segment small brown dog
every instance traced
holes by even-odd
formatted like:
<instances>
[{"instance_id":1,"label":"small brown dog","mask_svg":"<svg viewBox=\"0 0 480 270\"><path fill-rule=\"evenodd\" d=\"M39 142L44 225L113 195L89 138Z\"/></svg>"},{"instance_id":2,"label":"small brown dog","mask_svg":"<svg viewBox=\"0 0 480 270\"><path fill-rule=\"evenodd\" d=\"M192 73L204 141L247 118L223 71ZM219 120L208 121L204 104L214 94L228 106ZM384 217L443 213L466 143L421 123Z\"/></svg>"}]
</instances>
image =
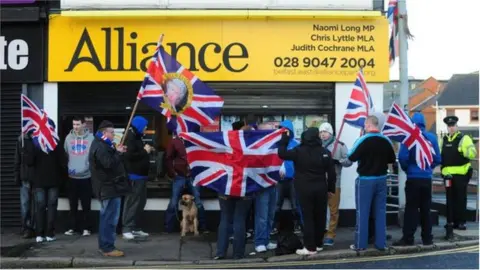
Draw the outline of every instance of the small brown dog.
<instances>
[{"instance_id":1,"label":"small brown dog","mask_svg":"<svg viewBox=\"0 0 480 270\"><path fill-rule=\"evenodd\" d=\"M198 210L194 202L195 197L188 194L183 195L180 203L182 212L181 231L181 236L184 237L187 232L193 232L195 236L199 235L198 228L198 218L197 216Z\"/></svg>"}]
</instances>

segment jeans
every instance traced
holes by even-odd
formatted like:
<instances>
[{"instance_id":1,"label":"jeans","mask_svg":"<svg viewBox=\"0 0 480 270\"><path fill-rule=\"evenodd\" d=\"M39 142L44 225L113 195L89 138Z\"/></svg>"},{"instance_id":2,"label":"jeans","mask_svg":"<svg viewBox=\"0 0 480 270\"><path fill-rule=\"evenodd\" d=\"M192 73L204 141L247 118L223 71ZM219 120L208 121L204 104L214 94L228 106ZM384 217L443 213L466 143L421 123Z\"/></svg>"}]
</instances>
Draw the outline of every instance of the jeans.
<instances>
[{"instance_id":1,"label":"jeans","mask_svg":"<svg viewBox=\"0 0 480 270\"><path fill-rule=\"evenodd\" d=\"M195 198L194 200L198 210L199 230L206 230L206 226L205 211L203 204L200 198L199 188L194 186L191 179L180 176L176 176L172 184L172 194L165 215L165 231L169 232L173 232L173 226L174 222L177 218L178 208L178 204L185 186L189 191Z\"/></svg>"},{"instance_id":2,"label":"jeans","mask_svg":"<svg viewBox=\"0 0 480 270\"><path fill-rule=\"evenodd\" d=\"M386 246L386 193L387 189L386 182L386 177L380 177L376 179L356 179L355 189L356 211L355 247L359 249L363 249L367 248L369 235L368 237L369 218L371 209L373 210L373 214L375 221L375 247L378 249L384 249Z\"/></svg>"},{"instance_id":3,"label":"jeans","mask_svg":"<svg viewBox=\"0 0 480 270\"><path fill-rule=\"evenodd\" d=\"M58 201L58 196L59 192L57 187L51 187L49 188L35 188L34 193L35 193L36 223L36 235L42 237L46 236L50 237L54 237L54 224L56 216Z\"/></svg>"},{"instance_id":4,"label":"jeans","mask_svg":"<svg viewBox=\"0 0 480 270\"><path fill-rule=\"evenodd\" d=\"M146 204L147 198L147 180L131 180L132 186L132 193L128 194L125 198L123 212L123 233L141 230L137 226L137 221L144 208Z\"/></svg>"},{"instance_id":5,"label":"jeans","mask_svg":"<svg viewBox=\"0 0 480 270\"><path fill-rule=\"evenodd\" d=\"M91 207L92 189L91 178L83 179L77 179L69 178L68 187L68 196L70 208L70 223L69 228L79 232L83 230L91 230L91 224L89 224ZM82 208L82 212L78 214L78 201L80 200Z\"/></svg>"},{"instance_id":6,"label":"jeans","mask_svg":"<svg viewBox=\"0 0 480 270\"><path fill-rule=\"evenodd\" d=\"M34 213L35 213L34 208L34 204L33 193L31 189L31 186L29 182L22 182L22 186L20 188L21 213L22 219L22 229L24 232L28 230L30 231L34 231L34 218L35 220Z\"/></svg>"},{"instance_id":7,"label":"jeans","mask_svg":"<svg viewBox=\"0 0 480 270\"><path fill-rule=\"evenodd\" d=\"M274 219L276 206L277 195L277 191L276 186L272 186L262 191L255 199L255 233L254 240L255 246L268 245L270 240L270 234L273 228Z\"/></svg>"},{"instance_id":8,"label":"jeans","mask_svg":"<svg viewBox=\"0 0 480 270\"><path fill-rule=\"evenodd\" d=\"M107 253L115 250L116 228L119 220L121 203L121 198L119 197L117 198L107 199L101 201L101 205L99 223L98 243L101 251Z\"/></svg>"},{"instance_id":9,"label":"jeans","mask_svg":"<svg viewBox=\"0 0 480 270\"><path fill-rule=\"evenodd\" d=\"M221 257L225 257L228 249L230 232L232 229L234 233L233 246L233 255L234 259L239 259L245 257L246 227L246 220L248 212L252 203L252 199L227 198L229 199L220 198L219 202L221 213L221 220L218 228L217 249L216 256Z\"/></svg>"}]
</instances>

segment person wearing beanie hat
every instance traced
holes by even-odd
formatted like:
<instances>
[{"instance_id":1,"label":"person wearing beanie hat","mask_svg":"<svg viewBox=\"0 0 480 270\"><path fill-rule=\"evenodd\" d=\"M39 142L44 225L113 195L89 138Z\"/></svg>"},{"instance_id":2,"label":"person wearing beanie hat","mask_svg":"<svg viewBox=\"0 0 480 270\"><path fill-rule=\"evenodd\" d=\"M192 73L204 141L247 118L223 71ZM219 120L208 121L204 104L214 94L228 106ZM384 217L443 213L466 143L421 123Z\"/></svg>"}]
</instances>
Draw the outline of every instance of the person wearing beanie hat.
<instances>
[{"instance_id":1,"label":"person wearing beanie hat","mask_svg":"<svg viewBox=\"0 0 480 270\"><path fill-rule=\"evenodd\" d=\"M100 202L101 207L100 211L98 241L100 250L104 256L111 257L123 257L125 253L115 248L116 229L120 214L121 201L122 197L130 193L131 189L122 159L122 155L126 151L124 146L121 145L113 146L114 132L114 125L109 121L104 120L98 127L98 130L91 145L89 153L89 164L91 173L93 193Z\"/></svg>"},{"instance_id":2,"label":"person wearing beanie hat","mask_svg":"<svg viewBox=\"0 0 480 270\"><path fill-rule=\"evenodd\" d=\"M131 180L132 189L132 193L125 197L123 212L123 218L122 222L123 226L123 238L130 241L136 237L146 237L150 235L144 232L139 228L137 226L136 221L143 211L146 204L147 183L150 166L150 154L155 149L148 144L145 144L142 139L148 124L148 120L141 116L136 116L132 119L131 128L127 131L125 143L127 148L124 161L130 182Z\"/></svg>"},{"instance_id":3,"label":"person wearing beanie hat","mask_svg":"<svg viewBox=\"0 0 480 270\"><path fill-rule=\"evenodd\" d=\"M336 229L338 224L339 214L339 209L341 189L341 177L342 167L350 167L353 163L347 159L348 149L346 145L339 140L334 154L332 153L332 158L334 159L336 174L336 192L328 198L327 219L326 227L327 233L323 245L330 246L334 245L334 240L336 236ZM326 122L321 124L319 129L323 147L332 152L334 147L336 139L334 135L333 129L330 123Z\"/></svg>"}]
</instances>

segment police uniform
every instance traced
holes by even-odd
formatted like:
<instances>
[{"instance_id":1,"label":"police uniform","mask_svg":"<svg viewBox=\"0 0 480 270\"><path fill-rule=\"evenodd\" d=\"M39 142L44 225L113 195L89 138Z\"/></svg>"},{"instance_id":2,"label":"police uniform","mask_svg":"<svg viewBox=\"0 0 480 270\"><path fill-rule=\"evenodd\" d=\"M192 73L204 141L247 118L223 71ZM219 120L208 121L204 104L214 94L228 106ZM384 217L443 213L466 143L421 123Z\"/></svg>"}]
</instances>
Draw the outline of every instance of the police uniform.
<instances>
[{"instance_id":1,"label":"police uniform","mask_svg":"<svg viewBox=\"0 0 480 270\"><path fill-rule=\"evenodd\" d=\"M441 153L442 161L441 172L445 182L447 202L447 211L446 238L450 240L453 236L453 228L465 230L466 216L467 190L468 184L473 172L470 161L476 157L477 152L472 140L468 135L464 135L458 131L451 135L449 134L444 136L441 142ZM443 120L447 126L452 126L456 125L458 121L458 117L454 116L446 116Z\"/></svg>"}]
</instances>

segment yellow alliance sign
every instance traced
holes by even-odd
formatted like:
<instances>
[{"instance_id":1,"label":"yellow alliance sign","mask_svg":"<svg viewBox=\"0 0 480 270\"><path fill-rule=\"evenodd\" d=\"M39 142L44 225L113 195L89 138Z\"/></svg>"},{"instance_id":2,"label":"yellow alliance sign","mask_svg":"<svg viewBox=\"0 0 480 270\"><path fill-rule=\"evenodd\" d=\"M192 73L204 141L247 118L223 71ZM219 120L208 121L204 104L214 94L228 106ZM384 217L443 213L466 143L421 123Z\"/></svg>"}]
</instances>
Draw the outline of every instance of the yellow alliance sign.
<instances>
[{"instance_id":1,"label":"yellow alliance sign","mask_svg":"<svg viewBox=\"0 0 480 270\"><path fill-rule=\"evenodd\" d=\"M48 81L141 81L149 61L156 47L158 38L161 33L165 34L164 42L165 50L204 81L308 81L353 82L357 71L363 66L367 82L385 82L389 80L388 43L388 24L385 18L375 18L362 20L338 19L294 20L169 20L146 18L81 18L53 16L49 23Z\"/></svg>"}]
</instances>

